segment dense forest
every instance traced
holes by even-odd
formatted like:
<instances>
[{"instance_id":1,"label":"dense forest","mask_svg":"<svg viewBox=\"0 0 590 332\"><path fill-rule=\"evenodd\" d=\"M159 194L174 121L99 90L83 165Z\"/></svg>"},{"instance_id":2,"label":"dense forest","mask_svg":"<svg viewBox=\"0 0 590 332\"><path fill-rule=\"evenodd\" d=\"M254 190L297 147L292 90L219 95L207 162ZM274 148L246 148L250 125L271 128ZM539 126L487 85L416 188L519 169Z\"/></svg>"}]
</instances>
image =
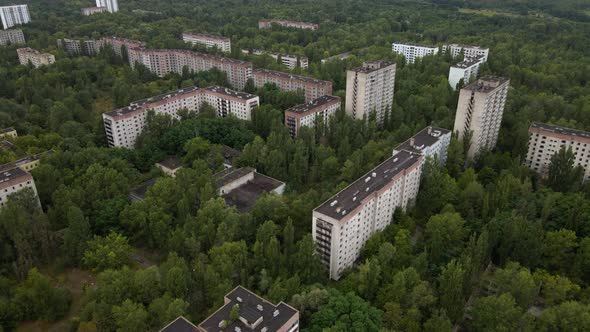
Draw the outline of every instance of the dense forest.
<instances>
[{"instance_id":1,"label":"dense forest","mask_svg":"<svg viewBox=\"0 0 590 332\"><path fill-rule=\"evenodd\" d=\"M0 330L129 331L156 331L181 314L197 323L219 308L227 292L240 284L274 302L285 301L301 311L301 331L451 331L455 325L469 331L590 331L590 187L581 185L576 170L567 164L559 170L568 176L543 180L521 164L526 153L530 122L539 121L590 131L590 6L586 0L545 1L243 0L120 1L120 13L80 16L80 8L94 5L89 1L59 0L27 0L33 21L23 27L28 46L55 54L56 64L37 68L19 65L15 46L0 47L0 128L15 127L19 134L12 149L0 149L0 164L27 155L54 149L33 172L42 208L38 208L30 191L16 193L0 212ZM289 71L269 56L246 56L239 50L256 48L308 56L310 68L293 72L333 81L335 95L344 97L347 70L367 60L385 59L397 62L394 104L382 128L371 121L354 120L341 111L324 126L304 130L292 139L283 123L283 110L302 101L302 96L268 86L250 91L262 97L251 122L216 118L205 110L197 116L187 115L180 122L158 115L151 120L134 150L107 148L101 114L136 100L187 86L227 85L227 78L219 70L158 77L140 67L132 68L107 48L95 57L69 57L55 44L58 38L84 39L113 35L145 41L152 48L187 48L180 35L187 30L218 34L232 38L232 57L250 60L255 66ZM395 146L429 124L452 129L458 97L446 81L450 65L458 61L440 53L409 64L390 50L393 40L434 45L450 42L490 47L490 57L480 73L509 77L511 85L497 148L472 161L466 161L463 142L452 140L445 168L427 164L416 204L405 211L396 211L395 222L367 241L358 264L337 281L329 280L316 254L311 233L311 210L385 159ZM217 197L211 175L222 168L221 144L243 151L236 165L254 167L260 172L288 183L284 196L263 195L249 213L241 214ZM287 28L257 29L261 18L284 18L321 24L317 31ZM171 153L180 156L184 167L175 178L163 176L153 164ZM142 202L129 203L128 191L156 175L158 179ZM353 56L321 63L321 59L350 50Z\"/></svg>"}]
</instances>

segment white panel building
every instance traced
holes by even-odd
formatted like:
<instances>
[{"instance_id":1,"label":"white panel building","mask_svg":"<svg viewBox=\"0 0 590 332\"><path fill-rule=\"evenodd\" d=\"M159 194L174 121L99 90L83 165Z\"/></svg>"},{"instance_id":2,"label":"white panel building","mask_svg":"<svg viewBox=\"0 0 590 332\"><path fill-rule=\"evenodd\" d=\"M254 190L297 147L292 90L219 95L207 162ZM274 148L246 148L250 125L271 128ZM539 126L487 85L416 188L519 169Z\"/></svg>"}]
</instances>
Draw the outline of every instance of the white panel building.
<instances>
[{"instance_id":1,"label":"white panel building","mask_svg":"<svg viewBox=\"0 0 590 332\"><path fill-rule=\"evenodd\" d=\"M477 78L481 64L485 61L483 57L479 57L477 58L467 58L463 61L456 64L450 67L448 80L451 87L455 90L460 80L463 80L465 85L469 84L472 80Z\"/></svg>"},{"instance_id":2,"label":"white panel building","mask_svg":"<svg viewBox=\"0 0 590 332\"><path fill-rule=\"evenodd\" d=\"M230 38L221 36L200 33L196 33L184 32L182 36L185 43L189 43L193 45L197 44L206 46L207 48L211 48L216 47L224 52L231 52L231 42Z\"/></svg>"},{"instance_id":3,"label":"white panel building","mask_svg":"<svg viewBox=\"0 0 590 332\"><path fill-rule=\"evenodd\" d=\"M356 119L367 119L372 112L376 112L376 120L378 124L383 124L385 115L392 107L394 95L394 91L396 67L396 63L381 61L363 63L362 67L347 71L346 101L345 106L346 113Z\"/></svg>"},{"instance_id":4,"label":"white panel building","mask_svg":"<svg viewBox=\"0 0 590 332\"><path fill-rule=\"evenodd\" d=\"M295 138L299 133L299 131L302 126L306 126L311 128L315 127L317 121L321 121L327 123L330 117L335 114L338 109L340 109L341 103L340 97L326 95L304 104L294 106L286 110L284 116L285 125L289 128L290 135Z\"/></svg>"},{"instance_id":5,"label":"white panel building","mask_svg":"<svg viewBox=\"0 0 590 332\"><path fill-rule=\"evenodd\" d=\"M33 178L31 174L19 168L13 168L13 169L2 171L0 174L0 208L4 207L9 200L9 196L26 188L31 188L37 197L37 192L35 184Z\"/></svg>"},{"instance_id":6,"label":"white panel building","mask_svg":"<svg viewBox=\"0 0 590 332\"><path fill-rule=\"evenodd\" d=\"M463 52L465 59L471 59L483 57L483 62L487 62L489 53L489 48L484 48L477 46L473 46L453 44L443 45L443 51L451 53L452 57L456 58Z\"/></svg>"},{"instance_id":7,"label":"white panel building","mask_svg":"<svg viewBox=\"0 0 590 332\"><path fill-rule=\"evenodd\" d=\"M435 55L439 53L439 48L435 46L426 46L413 44L395 43L395 41L392 45L392 51L399 54L404 55L407 63L414 63L416 59L421 58L428 55Z\"/></svg>"},{"instance_id":8,"label":"white panel building","mask_svg":"<svg viewBox=\"0 0 590 332\"><path fill-rule=\"evenodd\" d=\"M134 102L129 106L103 114L103 121L109 147L117 147L134 148L137 138L147 124L147 116L149 109L158 114L165 114L179 120L178 110L186 109L190 112L198 112L205 101L214 107L219 117L234 116L243 120L249 120L251 116L251 110L259 105L259 97L246 93L233 91L222 87L215 86L204 89L193 86Z\"/></svg>"},{"instance_id":9,"label":"white panel building","mask_svg":"<svg viewBox=\"0 0 590 332\"><path fill-rule=\"evenodd\" d=\"M96 0L96 7L105 7L107 11L111 13L118 12L119 8L118 4L118 0Z\"/></svg>"},{"instance_id":10,"label":"white panel building","mask_svg":"<svg viewBox=\"0 0 590 332\"><path fill-rule=\"evenodd\" d=\"M4 6L0 7L0 18L3 25L3 29L8 29L16 25L26 24L31 21L30 16L27 5L14 5L12 6Z\"/></svg>"}]
</instances>

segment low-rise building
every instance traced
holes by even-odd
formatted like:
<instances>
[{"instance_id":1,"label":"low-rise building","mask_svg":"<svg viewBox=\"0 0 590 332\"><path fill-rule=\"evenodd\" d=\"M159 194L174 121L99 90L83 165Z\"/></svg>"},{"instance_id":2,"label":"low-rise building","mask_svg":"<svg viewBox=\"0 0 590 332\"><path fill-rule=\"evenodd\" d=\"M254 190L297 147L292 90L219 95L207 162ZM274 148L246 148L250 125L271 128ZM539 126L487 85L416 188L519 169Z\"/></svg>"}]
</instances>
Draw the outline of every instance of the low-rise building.
<instances>
[{"instance_id":1,"label":"low-rise building","mask_svg":"<svg viewBox=\"0 0 590 332\"><path fill-rule=\"evenodd\" d=\"M157 163L156 164L156 168L157 167L161 170L167 175L173 177L175 177L177 171L181 169L182 165L181 161L177 156L173 155L174 156L169 156L165 159Z\"/></svg>"},{"instance_id":2,"label":"low-rise building","mask_svg":"<svg viewBox=\"0 0 590 332\"><path fill-rule=\"evenodd\" d=\"M315 30L319 29L319 24L301 22L295 21L276 19L264 19L259 21L259 29L271 28L273 24L283 27L297 28L302 29L308 29Z\"/></svg>"},{"instance_id":3,"label":"low-rise building","mask_svg":"<svg viewBox=\"0 0 590 332\"><path fill-rule=\"evenodd\" d=\"M29 5L11 5L9 6L0 6L0 20L2 21L3 29L8 29L16 25L26 24L31 21L28 6Z\"/></svg>"},{"instance_id":4,"label":"low-rise building","mask_svg":"<svg viewBox=\"0 0 590 332\"><path fill-rule=\"evenodd\" d=\"M196 325L195 325L183 316L180 316L162 328L159 332L200 332Z\"/></svg>"},{"instance_id":5,"label":"low-rise building","mask_svg":"<svg viewBox=\"0 0 590 332\"><path fill-rule=\"evenodd\" d=\"M18 137L17 130L11 127L10 127L8 128L0 129L0 138L14 138Z\"/></svg>"},{"instance_id":6,"label":"low-rise building","mask_svg":"<svg viewBox=\"0 0 590 332\"><path fill-rule=\"evenodd\" d=\"M198 325L198 332L238 331L285 332L299 332L299 311L282 301L275 305L245 288L240 285L224 296L224 305ZM237 320L231 317L232 310L237 310L238 314Z\"/></svg>"},{"instance_id":7,"label":"low-rise building","mask_svg":"<svg viewBox=\"0 0 590 332\"><path fill-rule=\"evenodd\" d=\"M303 69L307 69L309 65L309 61L306 56L289 54L274 52L268 52L261 50L257 49L253 49L252 51L246 49L242 49L242 53L247 54L259 55L266 54L276 60L280 60L282 65L283 65L290 69L294 69L298 67Z\"/></svg>"},{"instance_id":8,"label":"low-rise building","mask_svg":"<svg viewBox=\"0 0 590 332\"><path fill-rule=\"evenodd\" d=\"M2 172L18 168L28 172L34 169L40 165L41 159L45 156L53 153L52 149L48 151L29 156L27 156L12 162L0 165L0 172Z\"/></svg>"},{"instance_id":9,"label":"low-rise building","mask_svg":"<svg viewBox=\"0 0 590 332\"><path fill-rule=\"evenodd\" d=\"M285 183L275 179L259 173L255 169L248 167L241 168L229 168L215 174L214 176L218 194L223 197L227 205L236 207L237 210L242 213L250 211L259 197L265 193L274 193L278 195L282 195L285 187Z\"/></svg>"},{"instance_id":10,"label":"low-rise building","mask_svg":"<svg viewBox=\"0 0 590 332\"><path fill-rule=\"evenodd\" d=\"M584 176L584 181L590 180L590 133L574 129L546 124L540 123L533 123L529 128L529 135L528 152L525 159L525 164L531 169L538 173L543 177L547 177L552 156L559 152L562 148L571 149L574 154L574 166L580 166L585 169Z\"/></svg>"},{"instance_id":11,"label":"low-rise building","mask_svg":"<svg viewBox=\"0 0 590 332\"><path fill-rule=\"evenodd\" d=\"M465 60L466 59L482 58L484 63L488 60L489 48L484 48L477 46L473 46L454 44L448 44L443 46L443 52L449 52L454 58L458 57L462 52Z\"/></svg>"},{"instance_id":12,"label":"low-rise building","mask_svg":"<svg viewBox=\"0 0 590 332\"><path fill-rule=\"evenodd\" d=\"M32 189L37 197L37 192L33 177L30 173L19 168L14 168L12 169L0 172L0 208L4 207L9 200L9 196L26 188ZM38 202L39 206L41 204Z\"/></svg>"},{"instance_id":13,"label":"low-rise building","mask_svg":"<svg viewBox=\"0 0 590 332\"><path fill-rule=\"evenodd\" d=\"M306 126L311 128L315 127L317 121L321 121L324 123L328 123L328 119L341 107L341 98L339 97L326 95L304 104L294 106L286 110L284 116L285 125L287 126L292 137L296 137L298 134L301 127Z\"/></svg>"},{"instance_id":14,"label":"low-rise building","mask_svg":"<svg viewBox=\"0 0 590 332\"><path fill-rule=\"evenodd\" d=\"M245 121L251 119L251 110L259 105L259 97L246 93L234 91L226 88L215 86L202 89L194 86L166 93L131 103L129 106L103 114L103 121L109 147L119 147L134 148L136 140L147 123L147 114L150 110L158 114L166 114L175 119L181 119L177 112L184 108L190 112L198 112L201 106L206 102L215 108L218 117L234 116Z\"/></svg>"},{"instance_id":15,"label":"low-rise building","mask_svg":"<svg viewBox=\"0 0 590 332\"><path fill-rule=\"evenodd\" d=\"M86 8L81 8L81 12L83 14L81 15L88 16L99 13L108 12L108 9L105 7L84 7Z\"/></svg>"},{"instance_id":16,"label":"low-rise building","mask_svg":"<svg viewBox=\"0 0 590 332\"><path fill-rule=\"evenodd\" d=\"M230 38L226 37L208 34L198 33L184 32L182 36L185 43L189 43L193 45L203 45L209 48L216 47L224 52L231 52L231 42Z\"/></svg>"},{"instance_id":17,"label":"low-rise building","mask_svg":"<svg viewBox=\"0 0 590 332\"><path fill-rule=\"evenodd\" d=\"M469 84L472 80L477 78L481 64L484 62L483 57L479 57L477 58L468 58L450 67L448 80L451 87L455 90L462 79L465 85Z\"/></svg>"},{"instance_id":18,"label":"low-rise building","mask_svg":"<svg viewBox=\"0 0 590 332\"><path fill-rule=\"evenodd\" d=\"M223 164L225 169L226 169L230 168L234 166L234 161L241 156L241 151L232 148L226 145L222 145L222 153L224 160Z\"/></svg>"},{"instance_id":19,"label":"low-rise building","mask_svg":"<svg viewBox=\"0 0 590 332\"><path fill-rule=\"evenodd\" d=\"M446 160L451 134L450 130L434 127L427 127L394 149L392 156L325 202L313 210L312 233L320 260L328 267L330 278L337 280L344 270L353 266L366 242L374 233L383 229L393 221L393 214L396 208L405 209L415 201L418 193L424 162L429 158L435 158L442 162L438 163L441 167Z\"/></svg>"},{"instance_id":20,"label":"low-rise building","mask_svg":"<svg viewBox=\"0 0 590 332\"><path fill-rule=\"evenodd\" d=\"M28 47L22 48L17 49L17 53L19 58L20 65L28 65L30 61L33 66L37 68L43 65L49 65L55 63L55 59L54 55L47 53L42 53L37 50Z\"/></svg>"},{"instance_id":21,"label":"low-rise building","mask_svg":"<svg viewBox=\"0 0 590 332\"><path fill-rule=\"evenodd\" d=\"M393 42L392 47L392 51L399 54L403 55L405 58L407 63L414 63L416 59L421 58L428 55L434 55L438 54L439 50L438 46L427 46L414 44L398 43Z\"/></svg>"},{"instance_id":22,"label":"low-rise building","mask_svg":"<svg viewBox=\"0 0 590 332\"><path fill-rule=\"evenodd\" d=\"M23 31L20 29L10 29L6 30L0 30L0 45L17 45L24 44L26 43Z\"/></svg>"},{"instance_id":23,"label":"low-rise building","mask_svg":"<svg viewBox=\"0 0 590 332\"><path fill-rule=\"evenodd\" d=\"M332 82L330 81L319 80L314 78L266 69L259 68L254 70L252 76L255 87L262 88L267 83L275 84L280 90L287 91L301 91L304 95L306 103L312 101L325 95L332 95Z\"/></svg>"}]
</instances>

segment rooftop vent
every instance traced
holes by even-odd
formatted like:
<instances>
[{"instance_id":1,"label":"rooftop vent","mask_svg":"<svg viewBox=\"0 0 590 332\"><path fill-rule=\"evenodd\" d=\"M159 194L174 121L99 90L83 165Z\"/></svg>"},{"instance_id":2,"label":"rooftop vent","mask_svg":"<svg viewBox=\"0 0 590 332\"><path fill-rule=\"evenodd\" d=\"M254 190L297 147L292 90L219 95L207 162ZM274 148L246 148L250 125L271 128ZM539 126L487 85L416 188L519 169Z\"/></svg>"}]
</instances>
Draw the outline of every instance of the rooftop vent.
<instances>
[{"instance_id":1,"label":"rooftop vent","mask_svg":"<svg viewBox=\"0 0 590 332\"><path fill-rule=\"evenodd\" d=\"M369 182L371 178L372 177L368 177L365 179L365 183Z\"/></svg>"},{"instance_id":2,"label":"rooftop vent","mask_svg":"<svg viewBox=\"0 0 590 332\"><path fill-rule=\"evenodd\" d=\"M353 201L354 203L357 199L356 195L354 198L353 196Z\"/></svg>"},{"instance_id":3,"label":"rooftop vent","mask_svg":"<svg viewBox=\"0 0 590 332\"><path fill-rule=\"evenodd\" d=\"M235 327L235 332L241 332L241 331L240 327Z\"/></svg>"},{"instance_id":4,"label":"rooftop vent","mask_svg":"<svg viewBox=\"0 0 590 332\"><path fill-rule=\"evenodd\" d=\"M279 315L279 310L278 309L273 312L273 317L275 317Z\"/></svg>"},{"instance_id":5,"label":"rooftop vent","mask_svg":"<svg viewBox=\"0 0 590 332\"><path fill-rule=\"evenodd\" d=\"M268 330L268 328L267 327L263 327L261 330L261 332L267 332Z\"/></svg>"},{"instance_id":6,"label":"rooftop vent","mask_svg":"<svg viewBox=\"0 0 590 332\"><path fill-rule=\"evenodd\" d=\"M375 178L377 175L376 171L375 173L374 171L372 174L372 178L373 176Z\"/></svg>"},{"instance_id":7,"label":"rooftop vent","mask_svg":"<svg viewBox=\"0 0 590 332\"><path fill-rule=\"evenodd\" d=\"M263 311L263 306L259 304L258 303L257 308L259 311Z\"/></svg>"},{"instance_id":8,"label":"rooftop vent","mask_svg":"<svg viewBox=\"0 0 590 332\"><path fill-rule=\"evenodd\" d=\"M241 297L237 297L236 299L238 302L242 302L242 298Z\"/></svg>"},{"instance_id":9,"label":"rooftop vent","mask_svg":"<svg viewBox=\"0 0 590 332\"><path fill-rule=\"evenodd\" d=\"M334 201L330 203L331 208L332 207L335 206L338 202L339 201L335 200Z\"/></svg>"},{"instance_id":10,"label":"rooftop vent","mask_svg":"<svg viewBox=\"0 0 590 332\"><path fill-rule=\"evenodd\" d=\"M393 162L397 162L398 160L397 156L396 158L393 159Z\"/></svg>"},{"instance_id":11,"label":"rooftop vent","mask_svg":"<svg viewBox=\"0 0 590 332\"><path fill-rule=\"evenodd\" d=\"M342 213L342 215L345 215L347 211L345 210L343 210Z\"/></svg>"},{"instance_id":12,"label":"rooftop vent","mask_svg":"<svg viewBox=\"0 0 590 332\"><path fill-rule=\"evenodd\" d=\"M219 328L221 328L225 327L225 321L223 320L221 320L218 325Z\"/></svg>"}]
</instances>

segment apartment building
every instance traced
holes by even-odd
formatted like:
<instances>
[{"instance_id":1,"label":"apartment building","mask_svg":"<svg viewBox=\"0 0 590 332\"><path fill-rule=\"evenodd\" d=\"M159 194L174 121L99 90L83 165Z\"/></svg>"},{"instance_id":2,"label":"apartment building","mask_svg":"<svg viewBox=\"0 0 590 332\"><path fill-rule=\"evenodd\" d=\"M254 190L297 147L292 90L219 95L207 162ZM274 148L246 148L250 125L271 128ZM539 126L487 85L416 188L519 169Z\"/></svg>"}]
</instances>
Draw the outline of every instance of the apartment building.
<instances>
[{"instance_id":1,"label":"apartment building","mask_svg":"<svg viewBox=\"0 0 590 332\"><path fill-rule=\"evenodd\" d=\"M80 40L76 40L64 38L65 39L57 39L57 44L58 48L63 49L67 55L72 56L76 55L80 55L82 52L82 43Z\"/></svg>"},{"instance_id":2,"label":"apartment building","mask_svg":"<svg viewBox=\"0 0 590 332\"><path fill-rule=\"evenodd\" d=\"M309 61L306 56L287 54L275 52L268 52L261 50L257 49L253 49L252 51L246 49L242 49L242 54L248 54L259 55L266 54L276 60L280 60L281 64L285 66L290 69L294 69L298 67L303 69L307 69L309 65Z\"/></svg>"},{"instance_id":3,"label":"apartment building","mask_svg":"<svg viewBox=\"0 0 590 332\"><path fill-rule=\"evenodd\" d=\"M102 7L106 8L107 11L111 13L118 12L119 8L118 4L118 0L96 0L96 7Z\"/></svg>"},{"instance_id":4,"label":"apartment building","mask_svg":"<svg viewBox=\"0 0 590 332\"><path fill-rule=\"evenodd\" d=\"M501 77L489 76L485 76L470 84L461 89L459 97L454 126L454 131L458 133L458 138L464 138L466 134L471 133L470 146L467 157L472 159L483 151L493 149L496 145L509 88L509 79Z\"/></svg>"},{"instance_id":5,"label":"apartment building","mask_svg":"<svg viewBox=\"0 0 590 332\"><path fill-rule=\"evenodd\" d=\"M123 38L111 36L101 38L101 43L104 45L110 45L118 56L123 56L123 48L124 46L128 53L132 48L142 48L146 46L145 42Z\"/></svg>"},{"instance_id":6,"label":"apartment building","mask_svg":"<svg viewBox=\"0 0 590 332\"><path fill-rule=\"evenodd\" d=\"M24 44L26 43L23 31L19 29L10 29L6 30L0 30L0 46L7 45Z\"/></svg>"},{"instance_id":7,"label":"apartment building","mask_svg":"<svg viewBox=\"0 0 590 332\"><path fill-rule=\"evenodd\" d=\"M443 52L449 52L455 58L459 56L463 52L465 59L483 58L483 62L487 62L489 53L489 48L484 48L477 46L473 46L453 44L448 44L443 46Z\"/></svg>"},{"instance_id":8,"label":"apartment building","mask_svg":"<svg viewBox=\"0 0 590 332\"><path fill-rule=\"evenodd\" d=\"M0 208L4 207L7 203L9 199L9 196L26 188L31 188L37 197L37 192L33 177L30 173L23 170L19 168L15 168L10 170L0 172ZM38 202L38 203L40 207L40 203Z\"/></svg>"},{"instance_id":9,"label":"apartment building","mask_svg":"<svg viewBox=\"0 0 590 332\"><path fill-rule=\"evenodd\" d=\"M18 137L17 130L11 127L7 127L9 128L0 129L0 138L9 138L13 139L17 137Z\"/></svg>"},{"instance_id":10,"label":"apartment building","mask_svg":"<svg viewBox=\"0 0 590 332\"><path fill-rule=\"evenodd\" d=\"M326 95L304 104L294 106L286 110L284 116L285 125L289 128L290 135L294 137L298 136L301 127L306 126L311 128L315 127L317 121L321 121L324 123L328 123L329 118L336 113L341 106L341 101L340 97Z\"/></svg>"},{"instance_id":11,"label":"apartment building","mask_svg":"<svg viewBox=\"0 0 590 332\"><path fill-rule=\"evenodd\" d=\"M0 6L0 18L2 22L3 29L8 29L16 25L26 24L31 20L27 5L14 5L10 6Z\"/></svg>"},{"instance_id":12,"label":"apartment building","mask_svg":"<svg viewBox=\"0 0 590 332\"><path fill-rule=\"evenodd\" d=\"M324 64L333 60L344 60L350 57L353 53L352 51L348 51L350 52L345 52L335 55L322 59L321 58L321 63Z\"/></svg>"},{"instance_id":13,"label":"apartment building","mask_svg":"<svg viewBox=\"0 0 590 332\"><path fill-rule=\"evenodd\" d=\"M397 153L318 207L313 210L313 221L312 232L318 253L321 260L329 269L330 278L338 280L343 270L352 266L360 254L362 248L371 235L389 225L396 207L404 209L415 200L418 192L421 174L421 166L423 159L422 155L403 150Z\"/></svg>"},{"instance_id":14,"label":"apartment building","mask_svg":"<svg viewBox=\"0 0 590 332\"><path fill-rule=\"evenodd\" d=\"M231 52L231 42L230 38L214 35L199 33L184 32L182 36L185 43L189 43L193 45L201 45L211 48L216 47L224 52Z\"/></svg>"},{"instance_id":15,"label":"apartment building","mask_svg":"<svg viewBox=\"0 0 590 332\"><path fill-rule=\"evenodd\" d=\"M157 114L165 114L179 120L178 110L186 109L190 112L198 112L204 101L212 105L216 110L218 116L223 117L231 115L246 120L251 118L251 110L259 105L259 97L245 93L237 92L224 88L215 86L204 89L193 86L131 103L129 106L103 114L103 121L109 147L117 147L134 148L136 140L147 123L147 114L150 109Z\"/></svg>"},{"instance_id":16,"label":"apartment building","mask_svg":"<svg viewBox=\"0 0 590 332\"><path fill-rule=\"evenodd\" d=\"M187 50L173 49L148 49L136 47L128 49L129 60L132 67L137 63L140 63L159 76L164 76L170 72L181 73L185 66L191 71L204 71L216 68L226 73L230 84L234 87L241 90L245 87L247 81L252 75L252 65L250 62L209 54Z\"/></svg>"},{"instance_id":17,"label":"apartment building","mask_svg":"<svg viewBox=\"0 0 590 332\"><path fill-rule=\"evenodd\" d=\"M259 296L253 292L241 286L237 286L224 297L224 305L198 325L197 331L202 332L233 331L287 332L299 332L299 311L284 302L280 302L276 305ZM239 314L236 320L231 319L231 312L236 307ZM167 332L171 332L174 330L161 330ZM192 331L190 328L181 331Z\"/></svg>"},{"instance_id":18,"label":"apartment building","mask_svg":"<svg viewBox=\"0 0 590 332\"><path fill-rule=\"evenodd\" d=\"M325 95L332 95L332 82L330 81L319 80L314 78L298 75L272 70L259 68L254 70L252 76L254 84L258 88L262 87L267 83L274 83L280 90L287 91L302 91L306 102L312 101Z\"/></svg>"},{"instance_id":19,"label":"apartment building","mask_svg":"<svg viewBox=\"0 0 590 332\"><path fill-rule=\"evenodd\" d=\"M301 22L295 21L276 19L264 19L259 21L259 29L271 28L273 24L284 27L315 30L319 29L319 24Z\"/></svg>"},{"instance_id":20,"label":"apartment building","mask_svg":"<svg viewBox=\"0 0 590 332\"><path fill-rule=\"evenodd\" d=\"M468 58L450 67L448 79L450 86L455 90L459 82L463 80L464 84L467 85L473 80L477 78L481 64L484 63L484 59L482 55L481 57L472 58Z\"/></svg>"},{"instance_id":21,"label":"apartment building","mask_svg":"<svg viewBox=\"0 0 590 332\"><path fill-rule=\"evenodd\" d=\"M86 8L81 8L81 14L85 16L88 16L99 13L108 12L107 8L105 7L84 7Z\"/></svg>"},{"instance_id":22,"label":"apartment building","mask_svg":"<svg viewBox=\"0 0 590 332\"><path fill-rule=\"evenodd\" d=\"M37 68L43 65L49 65L55 63L55 59L54 55L47 53L42 53L37 50L27 47L25 48L21 48L17 49L18 58L21 65L28 65L30 61L35 68Z\"/></svg>"},{"instance_id":23,"label":"apartment building","mask_svg":"<svg viewBox=\"0 0 590 332\"><path fill-rule=\"evenodd\" d=\"M426 46L414 44L397 43L393 42L392 45L392 51L399 54L403 55L405 58L407 63L414 63L416 59L421 58L428 55L435 55L439 53L439 48L435 46Z\"/></svg>"},{"instance_id":24,"label":"apartment building","mask_svg":"<svg viewBox=\"0 0 590 332\"><path fill-rule=\"evenodd\" d=\"M529 135L528 152L525 159L525 164L531 169L538 173L543 177L547 177L552 156L563 148L567 149L571 148L575 157L574 166L580 166L584 168L584 181L590 180L590 133L574 129L546 124L540 123L533 123L529 128Z\"/></svg>"},{"instance_id":25,"label":"apartment building","mask_svg":"<svg viewBox=\"0 0 590 332\"><path fill-rule=\"evenodd\" d=\"M448 146L449 148L452 133L451 130L438 127L428 126L407 140L402 143L393 150L393 155L402 151L407 151L420 154L424 157L425 160L429 158L437 160L439 166L444 166L447 159Z\"/></svg>"},{"instance_id":26,"label":"apartment building","mask_svg":"<svg viewBox=\"0 0 590 332\"><path fill-rule=\"evenodd\" d=\"M281 196L284 193L285 183L271 177L259 173L254 169L249 167L237 168L230 167L213 175L218 195L225 199L226 205L235 207L238 212L243 213L249 212L253 207L259 197L266 193L274 193Z\"/></svg>"},{"instance_id":27,"label":"apartment building","mask_svg":"<svg viewBox=\"0 0 590 332\"><path fill-rule=\"evenodd\" d=\"M345 269L352 267L365 243L374 233L383 229L393 221L393 214L396 208L404 209L415 201L418 193L424 162L429 158L439 159L439 166L444 165L451 136L451 130L429 126L395 148L391 157L313 210L312 234L316 245L317 253L324 264L328 267L330 278L337 280Z\"/></svg>"},{"instance_id":28,"label":"apartment building","mask_svg":"<svg viewBox=\"0 0 590 332\"><path fill-rule=\"evenodd\" d=\"M396 64L384 61L377 61L375 62L365 62L361 67L347 71L346 101L345 106L346 113L356 119L367 119L373 111L376 115L376 120L378 124L383 124L386 113L391 110L393 104Z\"/></svg>"}]
</instances>

